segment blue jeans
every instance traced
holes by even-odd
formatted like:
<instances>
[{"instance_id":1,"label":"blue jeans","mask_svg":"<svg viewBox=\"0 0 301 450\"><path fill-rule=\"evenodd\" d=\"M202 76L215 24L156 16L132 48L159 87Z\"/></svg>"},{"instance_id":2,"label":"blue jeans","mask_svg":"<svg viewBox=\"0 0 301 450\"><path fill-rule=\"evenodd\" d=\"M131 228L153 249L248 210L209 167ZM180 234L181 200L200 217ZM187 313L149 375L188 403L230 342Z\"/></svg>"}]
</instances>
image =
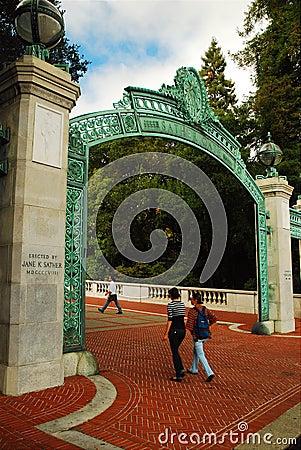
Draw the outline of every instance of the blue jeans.
<instances>
[{"instance_id":1,"label":"blue jeans","mask_svg":"<svg viewBox=\"0 0 301 450\"><path fill-rule=\"evenodd\" d=\"M198 371L198 362L200 361L206 373L207 377L214 374L206 358L204 351L203 346L207 339L200 340L200 338L198 341L194 342L194 355L192 364L191 369L190 369L192 373L197 373Z\"/></svg>"},{"instance_id":2,"label":"blue jeans","mask_svg":"<svg viewBox=\"0 0 301 450\"><path fill-rule=\"evenodd\" d=\"M118 309L119 312L122 312L122 309L118 301L117 296L118 295L112 294L107 300L104 306L101 309L103 313L105 310L112 301L113 301Z\"/></svg>"}]
</instances>

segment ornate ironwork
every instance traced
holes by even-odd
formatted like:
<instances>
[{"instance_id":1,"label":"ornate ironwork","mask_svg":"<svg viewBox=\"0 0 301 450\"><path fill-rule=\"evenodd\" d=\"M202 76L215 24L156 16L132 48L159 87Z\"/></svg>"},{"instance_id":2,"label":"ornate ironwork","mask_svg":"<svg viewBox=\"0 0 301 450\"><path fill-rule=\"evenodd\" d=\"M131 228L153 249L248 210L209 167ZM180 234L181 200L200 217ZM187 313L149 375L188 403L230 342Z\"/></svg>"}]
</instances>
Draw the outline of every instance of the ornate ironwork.
<instances>
[{"instance_id":1,"label":"ornate ironwork","mask_svg":"<svg viewBox=\"0 0 301 450\"><path fill-rule=\"evenodd\" d=\"M182 67L177 72L174 86L163 86L157 91L133 87L127 87L121 101L114 103L114 110L93 113L75 118L70 121L69 140L68 189L76 187L83 190L86 182L89 147L98 143L113 139L143 135L171 138L189 144L213 157L229 169L249 192L257 206L258 279L260 303L259 320L269 320L268 284L265 199L259 188L247 170L240 153L240 145L235 139L221 124L210 108L205 87L197 71L193 68ZM83 305L85 295L82 291L84 284L84 270L79 267L78 259L70 256L75 248L80 252L85 245L85 237L80 224L80 214L76 217L70 205L66 236L67 248L66 253L68 273L66 277L67 283L66 290L65 339L67 343L81 341L77 335L82 328L74 325L77 320L83 322L79 314L73 314L73 309L77 312L82 309L76 303ZM72 201L68 190L67 203ZM80 200L85 203L85 194Z\"/></svg>"},{"instance_id":2,"label":"ornate ironwork","mask_svg":"<svg viewBox=\"0 0 301 450\"><path fill-rule=\"evenodd\" d=\"M269 321L269 296L268 273L267 250L267 231L266 218L265 199L257 203L257 244L258 266L258 292L259 306L258 311L259 317L259 321Z\"/></svg>"},{"instance_id":3,"label":"ornate ironwork","mask_svg":"<svg viewBox=\"0 0 301 450\"><path fill-rule=\"evenodd\" d=\"M301 211L296 209L290 208L290 229L291 237L296 239L301 240Z\"/></svg>"},{"instance_id":4,"label":"ornate ironwork","mask_svg":"<svg viewBox=\"0 0 301 450\"><path fill-rule=\"evenodd\" d=\"M84 349L85 343L84 321L85 319L85 275L82 263L84 255L84 228L85 221L84 190L80 188L67 187L66 231L65 264L65 283L64 296L65 300L64 307L64 352L80 350Z\"/></svg>"},{"instance_id":5,"label":"ornate ironwork","mask_svg":"<svg viewBox=\"0 0 301 450\"><path fill-rule=\"evenodd\" d=\"M80 146L75 142L78 153L73 153L69 150L68 161L67 184L66 230L65 251L65 268L64 307L64 340L63 344L64 352L79 351L85 349L85 271L82 263L85 257L86 239L86 214L85 185L87 181L88 155L86 147L80 139ZM68 149L73 149L70 144Z\"/></svg>"},{"instance_id":6,"label":"ornate ironwork","mask_svg":"<svg viewBox=\"0 0 301 450\"><path fill-rule=\"evenodd\" d=\"M176 83L172 86L166 86L164 83L159 91L160 92L175 99L180 110L182 111L184 119L190 123L196 124L200 124L208 120L219 121L212 111L209 105L206 88L197 71L193 68L180 67L177 71L174 81Z\"/></svg>"}]
</instances>

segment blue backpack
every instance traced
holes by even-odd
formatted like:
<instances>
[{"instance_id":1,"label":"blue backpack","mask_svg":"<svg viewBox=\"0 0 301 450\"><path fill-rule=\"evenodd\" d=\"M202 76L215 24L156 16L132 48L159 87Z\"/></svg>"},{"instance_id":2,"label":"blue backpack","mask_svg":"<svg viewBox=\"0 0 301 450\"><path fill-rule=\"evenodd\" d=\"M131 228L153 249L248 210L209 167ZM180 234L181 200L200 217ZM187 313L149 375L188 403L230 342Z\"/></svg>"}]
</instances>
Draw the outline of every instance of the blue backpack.
<instances>
[{"instance_id":1,"label":"blue backpack","mask_svg":"<svg viewBox=\"0 0 301 450\"><path fill-rule=\"evenodd\" d=\"M199 339L206 339L208 338L210 333L209 330L209 323L205 308L201 308L203 309L198 310L198 315L196 325L194 330L197 335Z\"/></svg>"}]
</instances>

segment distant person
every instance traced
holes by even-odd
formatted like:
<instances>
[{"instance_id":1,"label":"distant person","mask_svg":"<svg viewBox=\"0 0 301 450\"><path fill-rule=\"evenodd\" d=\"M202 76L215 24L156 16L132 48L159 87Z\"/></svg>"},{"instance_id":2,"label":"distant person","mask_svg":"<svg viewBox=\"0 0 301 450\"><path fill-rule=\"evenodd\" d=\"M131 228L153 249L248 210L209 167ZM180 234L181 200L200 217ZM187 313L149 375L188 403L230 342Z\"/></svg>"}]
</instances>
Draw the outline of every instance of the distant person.
<instances>
[{"instance_id":1,"label":"distant person","mask_svg":"<svg viewBox=\"0 0 301 450\"><path fill-rule=\"evenodd\" d=\"M211 338L211 333L210 326L216 322L216 318L212 312L203 305L203 301L200 294L197 292L193 292L191 298L191 303L194 307L189 310L186 327L190 332L192 336L194 344L194 355L191 367L187 372L191 374L198 374L198 362L200 361L207 376L206 382L211 382L215 375L210 366L206 358L203 347L206 341ZM201 322L201 326L198 326L198 319L199 311L201 314L200 318Z\"/></svg>"},{"instance_id":2,"label":"distant person","mask_svg":"<svg viewBox=\"0 0 301 450\"><path fill-rule=\"evenodd\" d=\"M110 276L109 279L110 282L107 294L107 300L105 304L102 308L98 308L98 309L101 313L105 313L104 312L110 303L113 301L118 309L118 312L115 314L122 314L122 309L118 301L117 296L117 291L116 284L112 276Z\"/></svg>"},{"instance_id":3,"label":"distant person","mask_svg":"<svg viewBox=\"0 0 301 450\"><path fill-rule=\"evenodd\" d=\"M185 376L185 372L179 352L179 348L185 336L186 332L184 320L185 314L185 304L181 301L179 292L177 288L173 287L168 291L168 295L171 301L167 304L167 314L168 318L167 322L166 331L164 335L163 340L169 339L170 347L172 352L173 362L174 367L176 375L170 378L171 381L181 382L184 376Z\"/></svg>"}]
</instances>

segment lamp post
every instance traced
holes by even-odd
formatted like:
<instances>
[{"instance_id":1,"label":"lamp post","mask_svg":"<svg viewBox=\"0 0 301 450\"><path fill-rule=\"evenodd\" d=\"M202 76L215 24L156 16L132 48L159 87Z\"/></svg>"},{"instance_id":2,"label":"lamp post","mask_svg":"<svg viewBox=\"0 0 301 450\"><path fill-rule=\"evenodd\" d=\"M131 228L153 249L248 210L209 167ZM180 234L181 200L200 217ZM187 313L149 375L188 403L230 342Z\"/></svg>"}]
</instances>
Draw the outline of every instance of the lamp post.
<instances>
[{"instance_id":1,"label":"lamp post","mask_svg":"<svg viewBox=\"0 0 301 450\"><path fill-rule=\"evenodd\" d=\"M61 13L54 5L47 0L23 0L18 5L15 12L15 26L17 34L24 43L29 44L26 48L26 54L30 54L45 60L49 55L48 49L55 47L64 35L64 21Z\"/></svg>"},{"instance_id":2,"label":"lamp post","mask_svg":"<svg viewBox=\"0 0 301 450\"><path fill-rule=\"evenodd\" d=\"M267 172L266 178L278 176L278 173L274 166L278 165L282 159L282 152L279 146L275 144L272 140L272 138L270 131L267 136L267 142L263 144L257 152L258 159L266 168L266 174Z\"/></svg>"}]
</instances>

